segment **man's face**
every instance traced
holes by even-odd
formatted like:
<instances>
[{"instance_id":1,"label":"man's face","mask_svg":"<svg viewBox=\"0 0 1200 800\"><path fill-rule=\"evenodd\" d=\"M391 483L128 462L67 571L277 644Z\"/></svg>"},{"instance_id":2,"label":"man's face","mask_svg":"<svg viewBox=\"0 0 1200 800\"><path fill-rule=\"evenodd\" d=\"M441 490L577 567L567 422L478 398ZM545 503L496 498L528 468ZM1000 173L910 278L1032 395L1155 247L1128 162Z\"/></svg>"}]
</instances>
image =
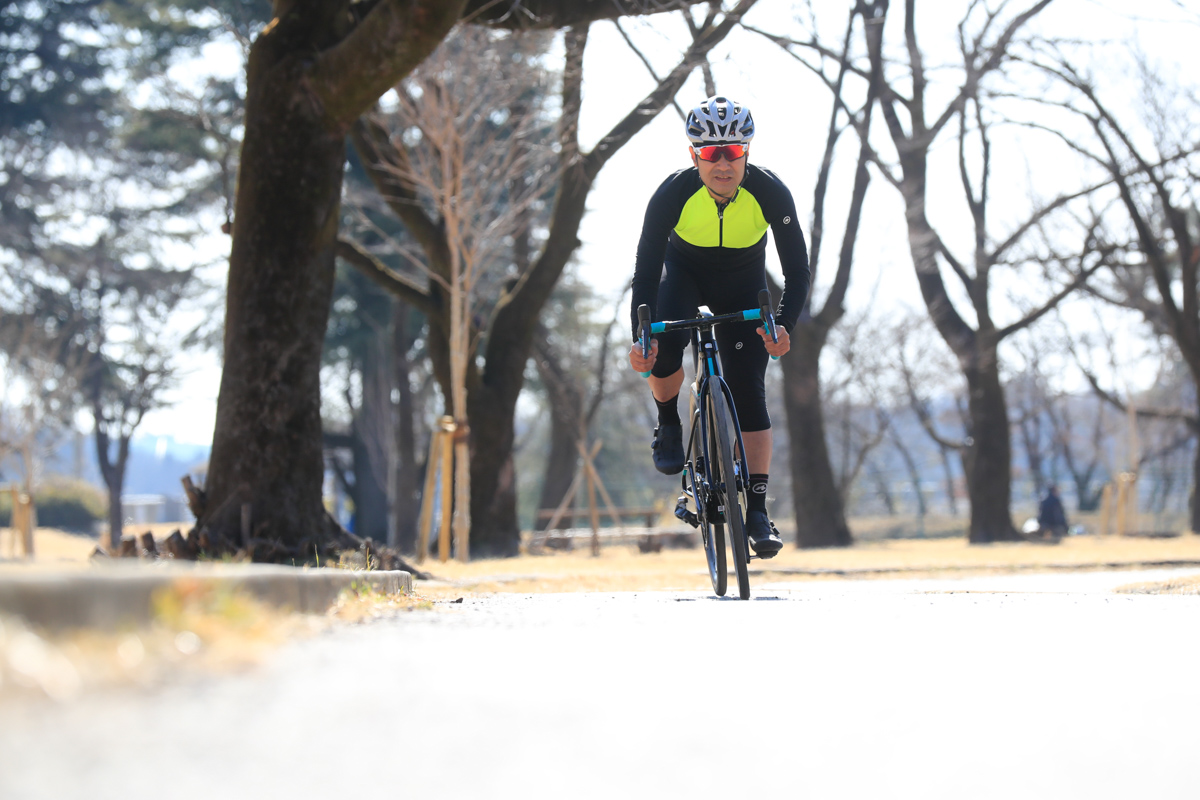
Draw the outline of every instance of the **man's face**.
<instances>
[{"instance_id":1,"label":"man's face","mask_svg":"<svg viewBox=\"0 0 1200 800\"><path fill-rule=\"evenodd\" d=\"M731 162L722 155L718 161L710 162L699 159L693 150L691 152L693 163L698 169L701 180L710 191L724 198L731 198L744 178L748 154Z\"/></svg>"}]
</instances>

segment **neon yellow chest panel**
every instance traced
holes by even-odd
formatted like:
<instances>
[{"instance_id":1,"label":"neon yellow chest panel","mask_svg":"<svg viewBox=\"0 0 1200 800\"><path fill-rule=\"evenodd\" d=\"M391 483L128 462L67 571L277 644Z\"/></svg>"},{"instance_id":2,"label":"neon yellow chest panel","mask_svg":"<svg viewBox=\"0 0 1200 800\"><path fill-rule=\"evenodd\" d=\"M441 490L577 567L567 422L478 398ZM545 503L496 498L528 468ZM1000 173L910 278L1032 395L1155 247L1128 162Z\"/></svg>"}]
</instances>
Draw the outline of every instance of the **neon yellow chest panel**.
<instances>
[{"instance_id":1,"label":"neon yellow chest panel","mask_svg":"<svg viewBox=\"0 0 1200 800\"><path fill-rule=\"evenodd\" d=\"M757 244L765 234L769 227L758 200L743 187L721 213L703 185L685 204L673 231L684 241L697 247L711 247L746 248Z\"/></svg>"}]
</instances>

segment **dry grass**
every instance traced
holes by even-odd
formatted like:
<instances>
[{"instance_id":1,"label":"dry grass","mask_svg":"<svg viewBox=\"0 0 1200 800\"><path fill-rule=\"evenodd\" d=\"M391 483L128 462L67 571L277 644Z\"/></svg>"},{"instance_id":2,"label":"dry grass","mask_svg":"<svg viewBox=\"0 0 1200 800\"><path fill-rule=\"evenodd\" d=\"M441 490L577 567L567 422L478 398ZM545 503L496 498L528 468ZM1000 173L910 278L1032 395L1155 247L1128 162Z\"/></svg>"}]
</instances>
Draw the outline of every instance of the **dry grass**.
<instances>
[{"instance_id":1,"label":"dry grass","mask_svg":"<svg viewBox=\"0 0 1200 800\"><path fill-rule=\"evenodd\" d=\"M98 543L97 539L85 535L75 534L51 528L37 528L34 538L35 559L31 562L15 558L13 532L7 528L0 528L0 575L4 570L17 568L27 570L30 566L64 568L85 566Z\"/></svg>"},{"instance_id":2,"label":"dry grass","mask_svg":"<svg viewBox=\"0 0 1200 800\"><path fill-rule=\"evenodd\" d=\"M154 619L150 625L116 632L81 630L51 634L27 626L20 619L0 616L0 702L17 697L43 696L65 702L85 692L119 686L149 687L194 675L241 671L261 662L289 640L310 636L342 624L353 624L400 612L433 608L432 600L421 596L392 596L368 590L346 591L325 615L305 615L282 611L239 592L215 590L196 584L183 584L156 596Z\"/></svg>"},{"instance_id":3,"label":"dry grass","mask_svg":"<svg viewBox=\"0 0 1200 800\"><path fill-rule=\"evenodd\" d=\"M850 548L801 550L788 546L771 561L753 561L750 568L762 572L765 580L806 580L836 577L915 577L932 574L974 574L994 572L1113 568L1180 562L1200 562L1200 536L1188 535L1170 539L1083 536L1067 538L1058 544L1026 543L970 545L962 538L911 540L891 539L860 543ZM570 591L703 590L709 584L702 550L667 550L654 554L641 554L632 546L604 547L599 557L592 557L585 548L570 552L520 556L512 559L475 561L468 563L429 561L423 567L439 580L420 583L422 592L444 598L464 591L521 593Z\"/></svg>"}]
</instances>

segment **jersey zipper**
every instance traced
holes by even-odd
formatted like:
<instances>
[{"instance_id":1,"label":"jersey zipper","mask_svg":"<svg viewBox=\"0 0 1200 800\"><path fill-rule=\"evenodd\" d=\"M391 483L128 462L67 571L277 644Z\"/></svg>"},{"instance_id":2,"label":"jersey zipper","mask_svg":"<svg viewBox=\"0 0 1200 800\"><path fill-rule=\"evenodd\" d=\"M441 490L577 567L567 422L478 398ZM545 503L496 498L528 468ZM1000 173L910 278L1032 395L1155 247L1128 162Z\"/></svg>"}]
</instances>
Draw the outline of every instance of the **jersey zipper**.
<instances>
[{"instance_id":1,"label":"jersey zipper","mask_svg":"<svg viewBox=\"0 0 1200 800\"><path fill-rule=\"evenodd\" d=\"M723 214L725 209L736 197L740 191L740 185L732 197L723 204L715 203L717 205L719 225L719 237L718 246L719 248L723 247Z\"/></svg>"}]
</instances>

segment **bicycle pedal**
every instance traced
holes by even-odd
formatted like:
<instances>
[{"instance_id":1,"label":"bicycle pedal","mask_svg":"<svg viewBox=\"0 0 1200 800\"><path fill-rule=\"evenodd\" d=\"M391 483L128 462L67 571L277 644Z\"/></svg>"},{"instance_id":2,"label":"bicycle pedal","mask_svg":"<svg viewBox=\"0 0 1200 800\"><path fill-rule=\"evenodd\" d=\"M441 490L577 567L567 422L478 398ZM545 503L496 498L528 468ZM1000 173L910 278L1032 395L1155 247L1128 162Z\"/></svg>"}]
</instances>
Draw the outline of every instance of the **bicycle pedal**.
<instances>
[{"instance_id":1,"label":"bicycle pedal","mask_svg":"<svg viewBox=\"0 0 1200 800\"><path fill-rule=\"evenodd\" d=\"M674 514L677 518L697 529L700 524L698 517L695 513L686 508L686 499L681 497L677 503Z\"/></svg>"}]
</instances>

